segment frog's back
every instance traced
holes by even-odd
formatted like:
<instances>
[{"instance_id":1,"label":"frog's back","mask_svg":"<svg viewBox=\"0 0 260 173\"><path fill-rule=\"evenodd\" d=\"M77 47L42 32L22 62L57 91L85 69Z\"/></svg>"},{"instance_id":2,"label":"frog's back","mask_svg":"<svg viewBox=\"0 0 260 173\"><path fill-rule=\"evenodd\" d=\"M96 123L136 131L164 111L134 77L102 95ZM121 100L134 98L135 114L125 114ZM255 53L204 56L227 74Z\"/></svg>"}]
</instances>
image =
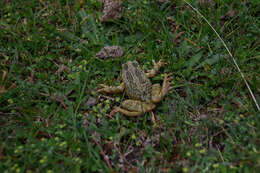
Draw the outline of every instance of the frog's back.
<instances>
[{"instance_id":1,"label":"frog's back","mask_svg":"<svg viewBox=\"0 0 260 173\"><path fill-rule=\"evenodd\" d=\"M122 77L123 81L125 84L125 90L128 97L132 99L143 101L149 103L151 100L151 91L152 85L150 81L147 77L144 71L140 68L139 64L135 61L129 61L122 65Z\"/></svg>"}]
</instances>

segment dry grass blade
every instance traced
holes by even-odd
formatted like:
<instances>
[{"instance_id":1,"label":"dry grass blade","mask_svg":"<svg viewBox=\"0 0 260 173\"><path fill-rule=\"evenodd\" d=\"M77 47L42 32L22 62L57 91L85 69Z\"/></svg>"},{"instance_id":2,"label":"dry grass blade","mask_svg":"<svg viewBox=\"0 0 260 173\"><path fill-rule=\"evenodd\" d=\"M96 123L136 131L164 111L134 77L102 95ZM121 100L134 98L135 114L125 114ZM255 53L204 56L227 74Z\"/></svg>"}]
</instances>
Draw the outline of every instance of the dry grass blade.
<instances>
[{"instance_id":1,"label":"dry grass blade","mask_svg":"<svg viewBox=\"0 0 260 173\"><path fill-rule=\"evenodd\" d=\"M203 18L212 29L215 33L217 36L221 41L227 51L232 59L232 60L234 63L241 76L245 83L249 91L252 98L255 103L255 104L257 108L259 112L260 110L260 108L254 95L243 73L237 63L235 59L228 48L224 41L220 36L218 33L205 17L195 8L188 2L185 0L183 1L187 4Z\"/></svg>"},{"instance_id":2,"label":"dry grass blade","mask_svg":"<svg viewBox=\"0 0 260 173\"><path fill-rule=\"evenodd\" d=\"M7 71L3 71L2 80L3 81L4 81L7 73Z\"/></svg>"},{"instance_id":3,"label":"dry grass blade","mask_svg":"<svg viewBox=\"0 0 260 173\"><path fill-rule=\"evenodd\" d=\"M15 83L12 83L12 85L8 87L6 87L6 84L9 79L10 78L6 77L7 75L7 71L3 70L3 74L1 78L2 83L1 81L0 86L0 94L2 94L11 89L14 87L15 87Z\"/></svg>"}]
</instances>

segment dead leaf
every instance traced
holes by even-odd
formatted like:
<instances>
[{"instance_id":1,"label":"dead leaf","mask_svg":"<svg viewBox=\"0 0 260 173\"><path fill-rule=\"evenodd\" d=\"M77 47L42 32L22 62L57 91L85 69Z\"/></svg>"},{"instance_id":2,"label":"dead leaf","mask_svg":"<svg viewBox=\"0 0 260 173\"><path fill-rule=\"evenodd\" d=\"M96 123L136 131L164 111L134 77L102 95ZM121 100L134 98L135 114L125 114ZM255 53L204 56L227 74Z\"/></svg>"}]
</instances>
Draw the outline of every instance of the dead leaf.
<instances>
[{"instance_id":1,"label":"dead leaf","mask_svg":"<svg viewBox=\"0 0 260 173\"><path fill-rule=\"evenodd\" d=\"M102 47L101 51L96 54L96 56L102 59L113 58L119 57L123 55L124 53L123 49L119 46L107 46L103 48Z\"/></svg>"},{"instance_id":2,"label":"dead leaf","mask_svg":"<svg viewBox=\"0 0 260 173\"><path fill-rule=\"evenodd\" d=\"M103 5L104 9L103 10L103 14L100 19L102 22L106 22L110 20L117 19L121 17L121 13L123 12L122 3L120 0L103 0Z\"/></svg>"},{"instance_id":3,"label":"dead leaf","mask_svg":"<svg viewBox=\"0 0 260 173\"><path fill-rule=\"evenodd\" d=\"M93 97L89 96L88 101L87 99L86 105L91 106L93 106L97 104L97 99Z\"/></svg>"}]
</instances>

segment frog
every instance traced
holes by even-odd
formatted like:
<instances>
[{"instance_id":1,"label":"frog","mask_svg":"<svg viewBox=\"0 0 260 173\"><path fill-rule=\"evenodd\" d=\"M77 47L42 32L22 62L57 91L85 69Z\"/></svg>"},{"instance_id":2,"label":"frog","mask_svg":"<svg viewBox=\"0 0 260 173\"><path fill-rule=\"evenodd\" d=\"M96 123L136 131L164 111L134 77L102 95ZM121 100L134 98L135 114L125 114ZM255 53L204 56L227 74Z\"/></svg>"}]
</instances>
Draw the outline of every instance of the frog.
<instances>
[{"instance_id":1,"label":"frog","mask_svg":"<svg viewBox=\"0 0 260 173\"><path fill-rule=\"evenodd\" d=\"M156 106L156 104L160 102L172 88L170 84L172 79L171 73L165 74L162 86L158 83L152 85L151 78L157 74L162 66L166 64L161 58L157 63L153 60L154 67L146 72L141 68L139 63L135 60L131 61L128 61L122 65L121 75L122 81L119 86L109 86L104 84L100 84L101 89L98 89L98 92L103 93L115 94L120 93L125 91L125 94L129 97L122 102L122 107L115 106L113 110L109 113L112 115L118 112L125 115L130 117L139 116L148 112L151 112Z\"/></svg>"}]
</instances>

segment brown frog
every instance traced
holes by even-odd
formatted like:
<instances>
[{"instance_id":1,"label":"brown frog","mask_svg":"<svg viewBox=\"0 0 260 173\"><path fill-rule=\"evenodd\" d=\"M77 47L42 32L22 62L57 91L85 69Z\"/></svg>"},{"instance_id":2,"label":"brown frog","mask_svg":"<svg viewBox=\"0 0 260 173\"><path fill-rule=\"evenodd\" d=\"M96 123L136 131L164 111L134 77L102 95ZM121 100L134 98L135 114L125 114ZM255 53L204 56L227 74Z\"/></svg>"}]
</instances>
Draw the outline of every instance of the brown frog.
<instances>
[{"instance_id":1,"label":"brown frog","mask_svg":"<svg viewBox=\"0 0 260 173\"><path fill-rule=\"evenodd\" d=\"M119 93L125 91L129 99L122 102L122 108L116 106L111 113L112 114L119 112L128 116L138 116L154 109L156 105L155 104L161 101L170 89L170 82L172 79L169 74L165 75L162 87L158 84L152 84L149 78L154 77L158 72L160 68L165 63L161 60L155 64L154 60L154 66L152 70L150 70L146 73L143 71L137 61L129 61L122 65L122 71L121 76L123 81L118 87L108 86L103 84L99 84L102 88L98 90L98 92L115 93Z\"/></svg>"}]
</instances>

